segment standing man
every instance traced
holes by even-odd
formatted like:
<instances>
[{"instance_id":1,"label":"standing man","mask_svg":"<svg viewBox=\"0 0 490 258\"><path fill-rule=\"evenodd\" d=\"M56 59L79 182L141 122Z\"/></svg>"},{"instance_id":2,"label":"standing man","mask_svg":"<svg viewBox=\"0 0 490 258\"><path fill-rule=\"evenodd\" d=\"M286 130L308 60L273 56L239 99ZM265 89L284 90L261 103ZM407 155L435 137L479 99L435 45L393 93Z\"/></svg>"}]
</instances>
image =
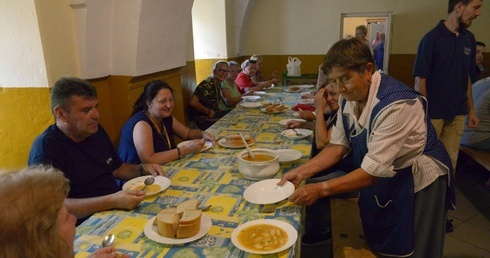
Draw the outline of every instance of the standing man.
<instances>
[{"instance_id":1,"label":"standing man","mask_svg":"<svg viewBox=\"0 0 490 258\"><path fill-rule=\"evenodd\" d=\"M440 21L437 26L426 34L422 39L419 45L414 66L415 86L428 100L428 113L437 135L442 142L450 157L454 172L456 166L461 138L463 132L466 114L468 114L467 128L475 128L480 122L474 110L470 74L475 67L476 41L474 35L466 29L471 26L472 21L481 14L482 0L448 0L448 14L446 20ZM446 232L453 232L453 226L449 219L446 224Z\"/></svg>"},{"instance_id":2,"label":"standing man","mask_svg":"<svg viewBox=\"0 0 490 258\"><path fill-rule=\"evenodd\" d=\"M115 150L109 137L103 128L98 122L99 118L97 94L95 87L85 80L72 77L58 79L51 92L51 109L55 117L55 124L51 125L39 136L35 140L31 148L28 161L28 165L45 164L50 165L63 172L70 182L70 190L65 202L69 213L78 218L78 224L88 217L97 212L113 209L123 209L130 210L136 208L146 195L143 191L129 190L121 190L114 179L128 180L142 175L164 175L159 164L145 164L135 165L123 163Z\"/></svg>"},{"instance_id":3,"label":"standing man","mask_svg":"<svg viewBox=\"0 0 490 258\"><path fill-rule=\"evenodd\" d=\"M413 75L417 77L415 86L428 100L428 110L431 121L435 128L438 136L443 143L450 156L453 168L455 168L466 114L468 114L468 128L475 128L479 122L474 110L471 86L469 76L475 65L476 42L473 34L466 29L471 26L472 21L481 14L482 0L449 0L447 19L439 22L437 26L426 34L420 42L415 62Z\"/></svg>"}]
</instances>

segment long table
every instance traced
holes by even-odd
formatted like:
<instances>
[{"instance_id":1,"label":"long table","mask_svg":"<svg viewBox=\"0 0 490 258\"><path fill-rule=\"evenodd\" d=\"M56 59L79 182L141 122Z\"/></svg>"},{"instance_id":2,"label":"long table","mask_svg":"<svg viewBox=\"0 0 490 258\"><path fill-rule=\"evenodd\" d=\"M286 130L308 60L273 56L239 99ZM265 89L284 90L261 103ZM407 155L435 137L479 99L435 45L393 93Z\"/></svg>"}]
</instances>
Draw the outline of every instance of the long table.
<instances>
[{"instance_id":1,"label":"long table","mask_svg":"<svg viewBox=\"0 0 490 258\"><path fill-rule=\"evenodd\" d=\"M217 146L199 154L190 155L162 166L171 182L170 187L159 194L145 199L136 210L130 211L114 210L97 213L77 227L75 242L76 257L84 257L101 247L101 243L104 236L111 233L117 237L114 246L120 251L134 257L261 257L261 255L251 255L235 247L231 241L231 235L234 229L245 222L260 219L275 219L289 222L298 232L298 243L301 235L303 207L293 205L290 201L280 203L279 208L272 213L264 213L260 211L270 205L258 205L247 202L243 197L244 190L256 181L245 179L238 169L236 155L244 149L233 149ZM207 130L219 139L229 134L241 132L252 135L256 140L252 148L284 149L292 149L300 151L303 155L301 160L280 165L280 170L274 178L280 178L282 174L307 161L310 155L312 136L298 140L291 140L279 134L286 128L279 121L293 117L292 107L300 101L300 93L287 93L279 86L263 95L261 101L273 101L281 98L289 110L279 114L268 114L256 109L248 109L238 106ZM197 199L213 208L203 213L212 219L211 229L204 237L192 242L180 245L163 244L149 239L144 233L145 224L162 209L189 199ZM278 253L277 257L299 257L299 243L284 251Z\"/></svg>"}]
</instances>

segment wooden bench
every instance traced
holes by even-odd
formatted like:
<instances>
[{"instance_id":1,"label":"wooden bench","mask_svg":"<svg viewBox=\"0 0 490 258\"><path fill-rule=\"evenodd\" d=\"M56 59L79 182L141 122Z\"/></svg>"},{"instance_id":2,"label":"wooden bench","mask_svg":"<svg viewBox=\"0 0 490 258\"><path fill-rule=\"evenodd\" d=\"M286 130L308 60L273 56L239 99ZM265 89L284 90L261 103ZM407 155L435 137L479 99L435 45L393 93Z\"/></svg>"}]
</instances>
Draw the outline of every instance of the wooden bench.
<instances>
[{"instance_id":1,"label":"wooden bench","mask_svg":"<svg viewBox=\"0 0 490 258\"><path fill-rule=\"evenodd\" d=\"M460 150L463 152L472 159L483 167L488 171L490 172L490 152L476 150L468 147L462 146L460 146Z\"/></svg>"},{"instance_id":2,"label":"wooden bench","mask_svg":"<svg viewBox=\"0 0 490 258\"><path fill-rule=\"evenodd\" d=\"M359 213L359 208L357 202L357 198L330 198L331 210L332 237L333 253L333 257L338 258L373 258L377 257L371 252L364 237L364 236Z\"/></svg>"}]
</instances>

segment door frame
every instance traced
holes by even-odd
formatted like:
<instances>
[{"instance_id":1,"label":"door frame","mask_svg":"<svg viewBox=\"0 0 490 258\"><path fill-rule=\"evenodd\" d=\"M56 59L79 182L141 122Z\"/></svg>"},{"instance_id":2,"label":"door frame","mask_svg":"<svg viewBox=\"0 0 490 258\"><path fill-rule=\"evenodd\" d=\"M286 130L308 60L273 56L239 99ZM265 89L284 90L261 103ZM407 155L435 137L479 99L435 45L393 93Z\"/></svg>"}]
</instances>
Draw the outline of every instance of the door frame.
<instances>
[{"instance_id":1,"label":"door frame","mask_svg":"<svg viewBox=\"0 0 490 258\"><path fill-rule=\"evenodd\" d=\"M392 35L393 19L392 20L393 12L359 12L357 13L341 13L340 22L340 35L339 39L343 39L345 34L344 29L344 18L365 18L367 22L367 20L372 20L372 17L382 17L386 19L385 45L384 46L385 49L383 65L383 73L388 74L389 70L389 59L391 51L391 46L392 38L391 33Z\"/></svg>"}]
</instances>

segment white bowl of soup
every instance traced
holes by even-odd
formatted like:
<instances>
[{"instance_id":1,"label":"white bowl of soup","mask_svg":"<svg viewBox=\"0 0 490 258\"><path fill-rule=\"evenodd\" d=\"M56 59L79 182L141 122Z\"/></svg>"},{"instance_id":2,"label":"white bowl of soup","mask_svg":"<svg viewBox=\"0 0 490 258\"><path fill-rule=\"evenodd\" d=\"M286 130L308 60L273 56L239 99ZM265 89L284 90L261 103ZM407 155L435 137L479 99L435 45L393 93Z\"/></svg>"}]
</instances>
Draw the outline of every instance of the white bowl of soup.
<instances>
[{"instance_id":1,"label":"white bowl of soup","mask_svg":"<svg viewBox=\"0 0 490 258\"><path fill-rule=\"evenodd\" d=\"M253 180L260 180L272 178L278 172L280 167L278 159L279 159L279 155L275 152L273 150L256 148L251 150L254 156L254 159L251 158L247 150L240 152L237 157L238 159L238 168L239 172L243 174L245 178Z\"/></svg>"}]
</instances>

